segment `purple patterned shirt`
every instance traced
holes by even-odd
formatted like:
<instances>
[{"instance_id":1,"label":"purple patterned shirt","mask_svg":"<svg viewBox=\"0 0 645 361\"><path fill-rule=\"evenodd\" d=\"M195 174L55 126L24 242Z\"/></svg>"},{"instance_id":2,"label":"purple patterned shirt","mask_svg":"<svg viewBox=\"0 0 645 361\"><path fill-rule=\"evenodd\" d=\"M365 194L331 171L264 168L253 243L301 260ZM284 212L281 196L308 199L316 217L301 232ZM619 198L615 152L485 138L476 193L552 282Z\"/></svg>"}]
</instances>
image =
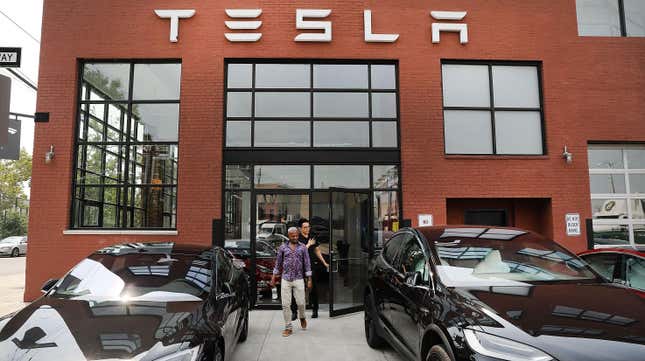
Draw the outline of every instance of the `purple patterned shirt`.
<instances>
[{"instance_id":1,"label":"purple patterned shirt","mask_svg":"<svg viewBox=\"0 0 645 361\"><path fill-rule=\"evenodd\" d=\"M282 279L289 282L296 280L303 279L303 274L310 278L312 274L309 256L305 245L299 242L293 251L289 245L291 242L287 241L279 247L277 258L273 272L274 275L280 275L282 272Z\"/></svg>"}]
</instances>

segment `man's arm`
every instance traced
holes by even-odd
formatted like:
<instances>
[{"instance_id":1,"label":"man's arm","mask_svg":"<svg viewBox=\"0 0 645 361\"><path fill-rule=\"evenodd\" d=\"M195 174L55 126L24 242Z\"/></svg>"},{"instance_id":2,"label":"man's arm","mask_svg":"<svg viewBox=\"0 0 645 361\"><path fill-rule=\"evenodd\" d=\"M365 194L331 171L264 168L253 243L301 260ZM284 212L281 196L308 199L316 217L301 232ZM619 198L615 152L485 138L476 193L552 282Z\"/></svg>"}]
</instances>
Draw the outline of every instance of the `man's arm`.
<instances>
[{"instance_id":1,"label":"man's arm","mask_svg":"<svg viewBox=\"0 0 645 361\"><path fill-rule=\"evenodd\" d=\"M326 268L329 268L329 266L324 259L324 258L322 255L322 253L319 247L316 247L315 252L315 253L317 257L323 264Z\"/></svg>"},{"instance_id":2,"label":"man's arm","mask_svg":"<svg viewBox=\"0 0 645 361\"><path fill-rule=\"evenodd\" d=\"M306 248L302 249L304 261L305 270L305 274L307 277L311 277L312 275L311 264L309 256Z\"/></svg>"},{"instance_id":3,"label":"man's arm","mask_svg":"<svg viewBox=\"0 0 645 361\"><path fill-rule=\"evenodd\" d=\"M282 269L283 263L283 253L282 246L279 246L277 257L273 271L272 277L270 283L271 287L275 286L275 282L276 276L280 275L280 269Z\"/></svg>"}]
</instances>

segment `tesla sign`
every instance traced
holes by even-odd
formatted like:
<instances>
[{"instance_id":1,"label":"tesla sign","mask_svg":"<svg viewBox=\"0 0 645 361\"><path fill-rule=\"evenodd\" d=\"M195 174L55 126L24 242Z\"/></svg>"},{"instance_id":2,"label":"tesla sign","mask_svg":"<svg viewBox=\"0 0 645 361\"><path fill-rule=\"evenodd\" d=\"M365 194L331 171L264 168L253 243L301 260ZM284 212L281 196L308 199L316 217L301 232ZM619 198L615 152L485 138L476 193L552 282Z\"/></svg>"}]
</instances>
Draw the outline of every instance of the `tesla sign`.
<instances>
[{"instance_id":1,"label":"tesla sign","mask_svg":"<svg viewBox=\"0 0 645 361\"><path fill-rule=\"evenodd\" d=\"M261 29L263 22L260 18L263 9L226 9L225 13L229 19L225 21L226 28L230 31L223 34L229 42L258 42L262 37ZM295 14L295 21L296 29L304 30L293 39L297 42L332 42L332 21L324 20L332 14L332 9L296 9ZM431 24L432 43L439 43L441 32L454 32L459 34L459 43L468 44L468 27L466 23L461 22L467 15L467 11L431 11L430 15L433 20ZM170 20L170 42L178 42L179 34L179 20L193 17L196 13L195 9L165 10L156 9L155 14L160 18ZM363 10L364 29L363 34L365 42L393 43L398 40L400 34L375 33L372 27L372 10ZM316 30L312 32L306 30Z\"/></svg>"}]
</instances>

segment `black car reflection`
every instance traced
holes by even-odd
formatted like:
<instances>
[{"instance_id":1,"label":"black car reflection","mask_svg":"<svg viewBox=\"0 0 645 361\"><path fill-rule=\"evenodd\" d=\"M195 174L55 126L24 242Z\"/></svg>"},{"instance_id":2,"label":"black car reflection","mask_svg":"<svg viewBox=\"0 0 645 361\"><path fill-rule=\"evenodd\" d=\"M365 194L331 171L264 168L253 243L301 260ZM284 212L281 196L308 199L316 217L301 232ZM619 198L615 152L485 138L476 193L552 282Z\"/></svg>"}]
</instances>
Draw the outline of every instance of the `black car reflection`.
<instances>
[{"instance_id":1,"label":"black car reflection","mask_svg":"<svg viewBox=\"0 0 645 361\"><path fill-rule=\"evenodd\" d=\"M555 243L531 232L516 229L460 226L456 227L433 227L400 230L386 243L382 252L370 261L368 286L365 292L365 331L368 344L376 348L386 341L408 359L441 361L470 360L594 361L645 360L645 302L625 288L608 283L591 269L586 263Z\"/></svg>"},{"instance_id":2,"label":"black car reflection","mask_svg":"<svg viewBox=\"0 0 645 361\"><path fill-rule=\"evenodd\" d=\"M237 342L246 340L248 329L248 280L246 274L234 264L227 252L220 248L181 245L170 243L139 243L118 245L99 250L82 261L60 280L48 281L43 288L45 295L23 309L0 320L0 360L92 360L115 359L158 360L228 360Z\"/></svg>"}]
</instances>

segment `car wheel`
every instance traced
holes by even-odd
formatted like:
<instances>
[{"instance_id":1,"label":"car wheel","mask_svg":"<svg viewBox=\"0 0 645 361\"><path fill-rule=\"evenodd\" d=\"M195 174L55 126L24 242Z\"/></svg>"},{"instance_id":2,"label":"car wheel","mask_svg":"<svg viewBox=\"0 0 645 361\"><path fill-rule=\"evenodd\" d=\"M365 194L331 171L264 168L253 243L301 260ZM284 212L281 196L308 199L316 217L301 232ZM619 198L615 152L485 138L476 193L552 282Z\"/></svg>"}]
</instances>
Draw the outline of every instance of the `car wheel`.
<instances>
[{"instance_id":1,"label":"car wheel","mask_svg":"<svg viewBox=\"0 0 645 361\"><path fill-rule=\"evenodd\" d=\"M245 341L246 341L248 335L249 319L249 311L247 310L243 320L243 324L241 332L238 338L238 342L241 343Z\"/></svg>"},{"instance_id":2,"label":"car wheel","mask_svg":"<svg viewBox=\"0 0 645 361\"><path fill-rule=\"evenodd\" d=\"M18 257L19 255L19 249L17 248L15 248L12 250L11 257Z\"/></svg>"},{"instance_id":3,"label":"car wheel","mask_svg":"<svg viewBox=\"0 0 645 361\"><path fill-rule=\"evenodd\" d=\"M375 309L372 297L368 294L365 300L365 309L364 313L365 333L366 340L368 344L371 348L378 348L382 347L384 343L384 339L378 334L376 323L377 322L376 318Z\"/></svg>"},{"instance_id":4,"label":"car wheel","mask_svg":"<svg viewBox=\"0 0 645 361\"><path fill-rule=\"evenodd\" d=\"M434 345L430 350L428 355L426 359L428 361L451 361L451 359L449 355L446 351L443 346L439 345Z\"/></svg>"}]
</instances>

